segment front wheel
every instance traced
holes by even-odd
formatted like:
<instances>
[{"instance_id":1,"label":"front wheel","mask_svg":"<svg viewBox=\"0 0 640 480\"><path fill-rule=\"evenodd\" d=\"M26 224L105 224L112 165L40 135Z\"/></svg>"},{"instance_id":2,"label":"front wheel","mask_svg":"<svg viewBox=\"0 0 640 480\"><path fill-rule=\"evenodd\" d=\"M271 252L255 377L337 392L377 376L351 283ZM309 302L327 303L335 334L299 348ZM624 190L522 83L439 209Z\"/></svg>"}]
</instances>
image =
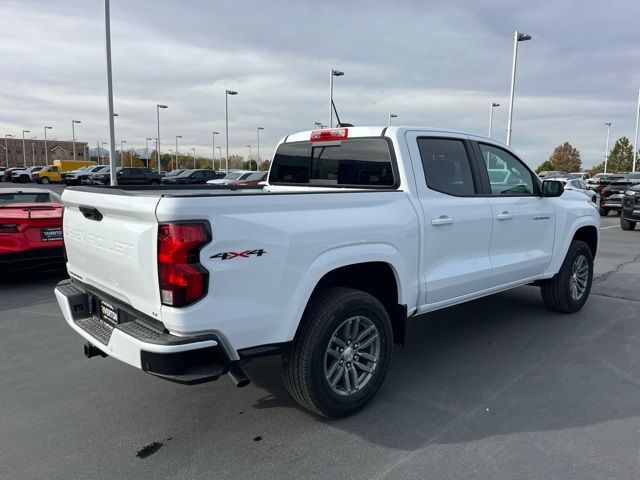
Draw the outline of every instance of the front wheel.
<instances>
[{"instance_id":1,"label":"front wheel","mask_svg":"<svg viewBox=\"0 0 640 480\"><path fill-rule=\"evenodd\" d=\"M600 215L605 217L608 216L609 211L607 209L603 208L599 208L599 213Z\"/></svg>"},{"instance_id":2,"label":"front wheel","mask_svg":"<svg viewBox=\"0 0 640 480\"><path fill-rule=\"evenodd\" d=\"M391 359L392 343L391 323L385 307L374 297L362 291L346 288L327 288L314 293L304 313L300 328L289 351L283 355L283 375L285 386L292 397L302 406L322 416L334 418L350 415L365 406L377 393L385 377Z\"/></svg>"},{"instance_id":3,"label":"front wheel","mask_svg":"<svg viewBox=\"0 0 640 480\"><path fill-rule=\"evenodd\" d=\"M566 313L573 313L582 308L589 295L593 278L593 258L590 248L584 241L573 241L558 274L551 279L543 282L541 286L541 292L544 303L550 310Z\"/></svg>"},{"instance_id":4,"label":"front wheel","mask_svg":"<svg viewBox=\"0 0 640 480\"><path fill-rule=\"evenodd\" d=\"M634 230L636 225L636 221L631 221L626 219L621 215L620 219L620 223L622 230Z\"/></svg>"},{"instance_id":5,"label":"front wheel","mask_svg":"<svg viewBox=\"0 0 640 480\"><path fill-rule=\"evenodd\" d=\"M40 183L45 184L49 184L50 182L49 178L47 177L42 177L41 176L39 184Z\"/></svg>"}]
</instances>

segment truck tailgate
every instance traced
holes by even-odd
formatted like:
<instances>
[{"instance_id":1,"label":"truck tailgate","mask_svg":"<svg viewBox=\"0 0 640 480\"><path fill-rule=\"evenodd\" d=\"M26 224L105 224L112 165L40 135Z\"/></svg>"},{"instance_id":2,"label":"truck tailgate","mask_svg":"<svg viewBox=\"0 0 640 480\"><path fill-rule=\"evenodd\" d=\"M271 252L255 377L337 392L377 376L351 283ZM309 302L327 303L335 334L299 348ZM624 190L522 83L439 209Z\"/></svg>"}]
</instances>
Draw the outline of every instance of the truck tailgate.
<instances>
[{"instance_id":1,"label":"truck tailgate","mask_svg":"<svg viewBox=\"0 0 640 480\"><path fill-rule=\"evenodd\" d=\"M63 194L64 211L63 228L68 270L71 277L93 286L130 305L141 312L159 319L161 303L159 294L156 253L157 243L157 223L155 211L160 197L155 195L134 197L123 195L106 194L68 189Z\"/></svg>"}]
</instances>

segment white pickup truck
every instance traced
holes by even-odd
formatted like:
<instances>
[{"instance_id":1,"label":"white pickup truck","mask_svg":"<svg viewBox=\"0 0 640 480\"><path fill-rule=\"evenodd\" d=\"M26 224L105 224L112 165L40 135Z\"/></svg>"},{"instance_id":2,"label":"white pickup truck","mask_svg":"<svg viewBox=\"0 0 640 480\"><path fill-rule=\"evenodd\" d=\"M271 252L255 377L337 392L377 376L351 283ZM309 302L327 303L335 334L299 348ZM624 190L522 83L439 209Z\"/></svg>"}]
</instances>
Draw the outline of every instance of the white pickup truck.
<instances>
[{"instance_id":1,"label":"white pickup truck","mask_svg":"<svg viewBox=\"0 0 640 480\"><path fill-rule=\"evenodd\" d=\"M581 193L564 191L561 182L541 181L514 152L493 140L455 132L403 127L352 127L303 132L287 136L277 145L266 187L237 189L205 186L127 187L74 187L64 190L64 236L70 279L56 286L56 296L67 323L86 340L85 355L108 355L164 379L190 384L211 381L228 372L240 387L249 382L241 365L257 355L281 354L285 387L302 406L327 417L345 416L363 407L379 390L390 364L393 343L404 343L408 322L431 311L523 285L539 285L544 303L553 310L570 313L580 309L589 295L599 237L599 216L594 204Z\"/></svg>"}]
</instances>

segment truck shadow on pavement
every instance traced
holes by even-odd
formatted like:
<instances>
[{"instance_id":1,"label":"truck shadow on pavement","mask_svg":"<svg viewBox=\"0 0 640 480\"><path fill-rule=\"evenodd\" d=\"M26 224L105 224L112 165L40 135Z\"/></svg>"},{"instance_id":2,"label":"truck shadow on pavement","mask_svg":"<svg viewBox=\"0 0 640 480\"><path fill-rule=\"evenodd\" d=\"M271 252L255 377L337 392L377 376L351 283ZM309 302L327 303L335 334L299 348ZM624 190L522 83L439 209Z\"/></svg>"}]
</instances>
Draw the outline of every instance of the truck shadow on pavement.
<instances>
[{"instance_id":1,"label":"truck shadow on pavement","mask_svg":"<svg viewBox=\"0 0 640 480\"><path fill-rule=\"evenodd\" d=\"M433 443L462 443L502 434L554 430L585 426L614 419L640 415L640 327L637 323L637 306L628 301L592 296L581 311L572 315L554 313L543 307L538 288L524 287L437 312L410 325L408 345L395 348L393 361L384 385L373 402L360 413L345 419L319 421L361 436L371 443L402 450L415 450ZM247 370L257 386L273 393L255 402L254 408L260 409L290 406L294 402L288 397L280 376L279 359L266 359L249 365Z\"/></svg>"},{"instance_id":2,"label":"truck shadow on pavement","mask_svg":"<svg viewBox=\"0 0 640 480\"><path fill-rule=\"evenodd\" d=\"M37 270L6 272L0 273L0 311L31 305L55 302L54 289L57 283L69 277L63 265L57 267L53 267L43 271Z\"/></svg>"}]
</instances>

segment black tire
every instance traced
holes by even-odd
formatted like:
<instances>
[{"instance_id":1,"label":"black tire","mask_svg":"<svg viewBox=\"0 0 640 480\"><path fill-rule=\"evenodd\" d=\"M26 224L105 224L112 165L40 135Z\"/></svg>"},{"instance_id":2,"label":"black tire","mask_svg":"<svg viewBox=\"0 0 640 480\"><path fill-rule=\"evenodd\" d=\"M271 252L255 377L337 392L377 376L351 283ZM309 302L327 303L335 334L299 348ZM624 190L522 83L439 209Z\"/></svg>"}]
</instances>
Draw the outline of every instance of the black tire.
<instances>
[{"instance_id":1,"label":"black tire","mask_svg":"<svg viewBox=\"0 0 640 480\"><path fill-rule=\"evenodd\" d=\"M621 215L620 220L620 225L623 231L624 230L634 230L636 226L636 222L635 221L631 221L626 219Z\"/></svg>"},{"instance_id":2,"label":"black tire","mask_svg":"<svg viewBox=\"0 0 640 480\"><path fill-rule=\"evenodd\" d=\"M39 181L37 182L40 183L44 184L48 184L50 183L50 179L48 177L44 176L45 177L40 177Z\"/></svg>"},{"instance_id":3,"label":"black tire","mask_svg":"<svg viewBox=\"0 0 640 480\"><path fill-rule=\"evenodd\" d=\"M550 309L558 312L567 313L574 313L581 309L589 295L593 279L593 257L590 249L585 242L574 240L571 244L559 272L552 279L542 282L541 289L542 298L546 306ZM580 256L585 258L588 270L584 291L577 299L572 296L571 289L572 278L574 274L574 266Z\"/></svg>"},{"instance_id":4,"label":"black tire","mask_svg":"<svg viewBox=\"0 0 640 480\"><path fill-rule=\"evenodd\" d=\"M160 182L156 180L154 180L150 182L150 185L154 185L155 186L160 185Z\"/></svg>"},{"instance_id":5,"label":"black tire","mask_svg":"<svg viewBox=\"0 0 640 480\"><path fill-rule=\"evenodd\" d=\"M599 211L600 215L605 217L608 216L609 210L608 210L604 208L599 208Z\"/></svg>"},{"instance_id":6,"label":"black tire","mask_svg":"<svg viewBox=\"0 0 640 480\"><path fill-rule=\"evenodd\" d=\"M373 296L358 290L340 287L323 289L313 294L303 316L300 327L291 347L282 357L283 379L288 392L300 405L319 415L331 418L343 417L354 413L364 407L377 393L386 375L391 358L392 348L392 331L390 319L384 306ZM330 373L336 360L327 352L335 342L335 338L349 330L347 337L351 337L351 327L340 328L339 335L337 329L354 317L360 318L357 323L365 329L364 325L375 326L372 337L377 331L377 362L359 359L355 341L342 351L332 350L337 355L342 357L333 377L341 377L334 389L338 389L341 382L347 390L340 394L331 387L327 378L327 363L331 363ZM353 381L349 373L353 370L358 379L370 376L361 388L348 393L349 384ZM366 368L373 368L372 372L368 374L361 370L361 378L354 367L360 361L368 364ZM356 325L355 330L360 333Z\"/></svg>"}]
</instances>

